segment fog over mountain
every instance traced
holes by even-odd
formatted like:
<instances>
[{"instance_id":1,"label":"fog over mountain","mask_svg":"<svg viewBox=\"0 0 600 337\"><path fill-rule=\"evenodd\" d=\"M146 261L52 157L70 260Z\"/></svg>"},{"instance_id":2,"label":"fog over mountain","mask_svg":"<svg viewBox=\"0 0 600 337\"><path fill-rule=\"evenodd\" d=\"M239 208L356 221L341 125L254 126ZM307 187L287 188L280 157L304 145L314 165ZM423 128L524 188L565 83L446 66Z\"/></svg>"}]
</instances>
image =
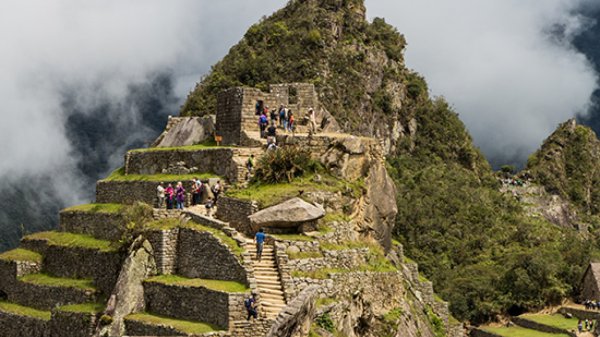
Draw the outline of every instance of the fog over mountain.
<instances>
[{"instance_id":1,"label":"fog over mountain","mask_svg":"<svg viewBox=\"0 0 600 337\"><path fill-rule=\"evenodd\" d=\"M15 245L21 233L49 228L56 224L58 208L92 200L95 181L120 165L126 149L145 145L161 131L169 114L175 114L191 88L245 32L250 25L284 5L285 0L179 0L171 1L149 0L115 1L36 0L26 2L11 0L0 3L0 40L3 46L0 56L0 143L0 189L0 252ZM448 4L439 1L367 0L368 17L382 16L406 35L408 41L407 64L426 76L434 95L443 95L453 104L488 157L495 163L522 162L560 122L579 113L585 115L596 85L595 61L590 63L581 52L599 60L595 43L600 32L593 18L600 16L591 2L559 0L537 1L498 0L491 1L459 0ZM600 129L600 112L585 120Z\"/></svg>"}]
</instances>

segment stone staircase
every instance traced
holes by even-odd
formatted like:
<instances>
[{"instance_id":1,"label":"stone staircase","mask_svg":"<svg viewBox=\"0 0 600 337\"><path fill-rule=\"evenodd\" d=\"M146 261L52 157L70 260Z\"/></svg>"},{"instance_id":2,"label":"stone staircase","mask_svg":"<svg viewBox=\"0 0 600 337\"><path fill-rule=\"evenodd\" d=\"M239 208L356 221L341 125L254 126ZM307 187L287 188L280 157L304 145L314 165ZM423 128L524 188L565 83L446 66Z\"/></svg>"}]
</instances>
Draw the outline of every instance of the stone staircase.
<instances>
[{"instance_id":1,"label":"stone staircase","mask_svg":"<svg viewBox=\"0 0 600 337\"><path fill-rule=\"evenodd\" d=\"M257 283L257 288L260 294L260 307L267 319L274 319L286 305L286 301L276 260L273 246L265 244L261 261L258 261L255 252L254 254L253 263L254 273ZM247 249L255 249L253 246L251 247L247 247Z\"/></svg>"}]
</instances>

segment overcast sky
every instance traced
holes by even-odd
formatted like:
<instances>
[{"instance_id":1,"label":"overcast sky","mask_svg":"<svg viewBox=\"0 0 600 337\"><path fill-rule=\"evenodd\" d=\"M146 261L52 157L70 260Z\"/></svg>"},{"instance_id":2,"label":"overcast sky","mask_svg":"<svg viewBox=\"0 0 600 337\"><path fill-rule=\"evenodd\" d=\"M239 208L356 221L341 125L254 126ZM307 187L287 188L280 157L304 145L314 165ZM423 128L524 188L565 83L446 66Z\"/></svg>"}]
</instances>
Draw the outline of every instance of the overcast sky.
<instances>
[{"instance_id":1,"label":"overcast sky","mask_svg":"<svg viewBox=\"0 0 600 337\"><path fill-rule=\"evenodd\" d=\"M75 0L7 0L0 2L0 72L0 144L0 180L50 173L65 177L56 181L60 185L74 178L68 175L78 159L72 156L71 145L64 132L65 113L61 108L65 88L78 88L77 98L81 107L92 106L101 98L120 102L128 84L142 81L150 73L170 69L175 76L176 90L181 102L194 84L243 34L250 25L284 5L286 0L128 0L79 1ZM368 17L382 16L404 33L408 41L407 65L425 75L434 95L443 95L454 106L480 146L488 156L525 159L559 123L586 109L590 95L596 84L596 75L584 57L571 48L568 36L590 22L572 13L578 2L573 0L453 0L367 0ZM550 38L558 25L566 32L563 37ZM139 111L126 111L132 114L144 114Z\"/></svg>"}]
</instances>

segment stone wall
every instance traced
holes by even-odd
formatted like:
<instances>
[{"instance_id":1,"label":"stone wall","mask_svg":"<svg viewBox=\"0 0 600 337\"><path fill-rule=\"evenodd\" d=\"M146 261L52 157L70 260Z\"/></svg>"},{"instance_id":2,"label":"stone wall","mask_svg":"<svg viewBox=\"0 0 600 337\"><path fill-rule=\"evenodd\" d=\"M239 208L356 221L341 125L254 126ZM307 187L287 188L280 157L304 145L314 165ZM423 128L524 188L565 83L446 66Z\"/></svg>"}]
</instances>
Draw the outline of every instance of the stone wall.
<instances>
[{"instance_id":1,"label":"stone wall","mask_svg":"<svg viewBox=\"0 0 600 337\"><path fill-rule=\"evenodd\" d=\"M248 285L247 275L244 267L227 245L223 243L217 238L210 233L188 228L181 228L179 235L179 242L177 264L177 273L179 275L191 278L198 278L222 280L235 281Z\"/></svg>"},{"instance_id":2,"label":"stone wall","mask_svg":"<svg viewBox=\"0 0 600 337\"><path fill-rule=\"evenodd\" d=\"M366 263L366 257L369 253L369 248L359 248L361 249L356 249L333 251L326 250L322 252L324 256L320 258L294 259L289 260L288 265L292 269L304 272L309 272L324 268L337 269L349 269L349 270L357 268Z\"/></svg>"},{"instance_id":3,"label":"stone wall","mask_svg":"<svg viewBox=\"0 0 600 337\"><path fill-rule=\"evenodd\" d=\"M242 117L241 113L242 109L244 92L243 88L232 88L219 93L217 100L217 110L216 117L217 121L216 126L216 131L217 135L222 136L222 145L239 145L240 141Z\"/></svg>"},{"instance_id":4,"label":"stone wall","mask_svg":"<svg viewBox=\"0 0 600 337\"><path fill-rule=\"evenodd\" d=\"M592 263L587 269L583 278L582 284L581 299L584 300L592 300L596 301L600 300L600 290L599 286L598 281L595 276L593 271L594 263Z\"/></svg>"},{"instance_id":5,"label":"stone wall","mask_svg":"<svg viewBox=\"0 0 600 337\"><path fill-rule=\"evenodd\" d=\"M188 334L175 328L170 326L162 325L158 325L150 324L128 318L125 320L126 330L126 334L129 336L183 336ZM222 331L218 332L212 332L204 334L195 334L194 337L226 337L230 335L227 332Z\"/></svg>"},{"instance_id":6,"label":"stone wall","mask_svg":"<svg viewBox=\"0 0 600 337\"><path fill-rule=\"evenodd\" d=\"M117 241L121 239L125 230L124 220L121 214L115 213L106 213L98 212L94 213L79 211L60 211L60 230L63 231L72 233L89 235L99 239L111 241Z\"/></svg>"},{"instance_id":7,"label":"stone wall","mask_svg":"<svg viewBox=\"0 0 600 337\"><path fill-rule=\"evenodd\" d=\"M600 312L591 311L580 309L568 307L561 307L559 310L560 313L563 314L567 313L572 315L577 318L581 319L600 320Z\"/></svg>"},{"instance_id":8,"label":"stone wall","mask_svg":"<svg viewBox=\"0 0 600 337\"><path fill-rule=\"evenodd\" d=\"M237 199L225 196L220 196L217 202L217 208L216 217L221 220L229 223L230 226L247 235L253 236L254 234L248 216L257 212L258 210L258 206L255 202Z\"/></svg>"},{"instance_id":9,"label":"stone wall","mask_svg":"<svg viewBox=\"0 0 600 337\"><path fill-rule=\"evenodd\" d=\"M0 260L0 291L6 292L14 286L17 278L30 274L40 272L41 268L40 264L34 262L24 261L10 261Z\"/></svg>"},{"instance_id":10,"label":"stone wall","mask_svg":"<svg viewBox=\"0 0 600 337\"><path fill-rule=\"evenodd\" d=\"M190 170L189 174L198 173L211 173L224 178L229 182L233 182L237 181L238 175L238 167L233 158L236 150L232 148L208 148L194 151L184 150L154 151L131 151L127 153L125 168L127 174L141 174L148 175L166 173L169 168L176 163L181 163L186 168Z\"/></svg>"},{"instance_id":11,"label":"stone wall","mask_svg":"<svg viewBox=\"0 0 600 337\"><path fill-rule=\"evenodd\" d=\"M179 228L173 228L175 229L150 231L146 232L146 238L151 243L158 272L161 274L175 274L177 263L177 256L179 233Z\"/></svg>"},{"instance_id":12,"label":"stone wall","mask_svg":"<svg viewBox=\"0 0 600 337\"><path fill-rule=\"evenodd\" d=\"M99 180L96 185L96 203L109 203L132 204L138 201L156 207L157 205L156 189L160 181L113 181ZM192 185L190 181L183 181L184 187L187 191L191 191ZM171 183L175 185L177 181L164 181L165 184ZM189 202L189 198L186 198L186 202Z\"/></svg>"},{"instance_id":13,"label":"stone wall","mask_svg":"<svg viewBox=\"0 0 600 337\"><path fill-rule=\"evenodd\" d=\"M111 293L116 282L120 269L123 256L122 253L117 251L107 252L80 247L70 247L50 245L45 240L25 240L21 242L21 247L27 249L35 251L43 255L42 271L49 274L59 277L72 278L93 278L96 286L101 293L106 295Z\"/></svg>"},{"instance_id":14,"label":"stone wall","mask_svg":"<svg viewBox=\"0 0 600 337\"><path fill-rule=\"evenodd\" d=\"M471 330L469 334L472 337L503 337L501 336L484 330L477 328L475 328Z\"/></svg>"},{"instance_id":15,"label":"stone wall","mask_svg":"<svg viewBox=\"0 0 600 337\"><path fill-rule=\"evenodd\" d=\"M572 331L565 330L550 326L538 323L524 318L518 317L511 317L511 321L517 325L522 327L539 331L548 333L561 334L566 334L572 337L577 337L576 333L574 332L578 327L574 324Z\"/></svg>"},{"instance_id":16,"label":"stone wall","mask_svg":"<svg viewBox=\"0 0 600 337\"><path fill-rule=\"evenodd\" d=\"M93 335L96 326L98 322L97 314L70 312L56 310L52 312L52 318L49 324L49 328L53 337L88 337Z\"/></svg>"},{"instance_id":17,"label":"stone wall","mask_svg":"<svg viewBox=\"0 0 600 337\"><path fill-rule=\"evenodd\" d=\"M230 302L230 297L232 294L200 287L169 285L153 282L144 282L144 295L146 306L146 310L155 314L187 320L204 322L212 324L224 329L229 329L230 319L239 320L244 319L243 312L240 308L243 308L243 294L235 294L235 300ZM230 308L231 305L235 305L234 307Z\"/></svg>"},{"instance_id":18,"label":"stone wall","mask_svg":"<svg viewBox=\"0 0 600 337\"><path fill-rule=\"evenodd\" d=\"M7 292L9 302L17 303L26 306L44 310L50 310L58 305L64 305L88 302L94 302L96 299L96 294L92 291L69 287L55 287L33 284L21 281L17 281Z\"/></svg>"},{"instance_id":19,"label":"stone wall","mask_svg":"<svg viewBox=\"0 0 600 337\"><path fill-rule=\"evenodd\" d=\"M16 315L4 312L0 312L0 332L3 336L7 336L14 337L12 336L25 337L51 337L48 327L48 321L38 318Z\"/></svg>"}]
</instances>

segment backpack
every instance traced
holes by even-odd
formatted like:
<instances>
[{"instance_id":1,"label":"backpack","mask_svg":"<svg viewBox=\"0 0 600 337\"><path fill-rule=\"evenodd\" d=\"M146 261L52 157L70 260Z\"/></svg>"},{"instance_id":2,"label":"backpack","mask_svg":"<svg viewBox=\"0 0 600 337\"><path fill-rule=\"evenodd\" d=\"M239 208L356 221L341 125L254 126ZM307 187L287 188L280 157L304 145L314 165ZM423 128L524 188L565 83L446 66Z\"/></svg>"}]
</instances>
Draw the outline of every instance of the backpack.
<instances>
[{"instance_id":1,"label":"backpack","mask_svg":"<svg viewBox=\"0 0 600 337\"><path fill-rule=\"evenodd\" d=\"M246 300L245 298L244 304L246 308L246 309L250 310L252 307L253 299L249 298L247 298Z\"/></svg>"},{"instance_id":2,"label":"backpack","mask_svg":"<svg viewBox=\"0 0 600 337\"><path fill-rule=\"evenodd\" d=\"M265 115L261 115L260 119L260 123L263 124L268 124L268 121L266 116Z\"/></svg>"}]
</instances>

